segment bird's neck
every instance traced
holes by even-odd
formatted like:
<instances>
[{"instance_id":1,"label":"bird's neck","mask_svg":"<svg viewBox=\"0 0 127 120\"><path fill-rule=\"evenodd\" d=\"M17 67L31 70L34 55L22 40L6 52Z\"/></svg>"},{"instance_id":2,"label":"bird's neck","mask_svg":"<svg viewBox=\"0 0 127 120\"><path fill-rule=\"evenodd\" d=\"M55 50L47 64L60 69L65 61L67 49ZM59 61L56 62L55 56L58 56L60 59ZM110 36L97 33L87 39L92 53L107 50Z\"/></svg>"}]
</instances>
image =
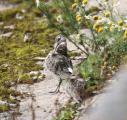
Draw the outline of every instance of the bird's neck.
<instances>
[{"instance_id":1,"label":"bird's neck","mask_svg":"<svg viewBox=\"0 0 127 120\"><path fill-rule=\"evenodd\" d=\"M56 51L58 54L63 55L67 57L68 57L67 49L65 50L60 50Z\"/></svg>"}]
</instances>

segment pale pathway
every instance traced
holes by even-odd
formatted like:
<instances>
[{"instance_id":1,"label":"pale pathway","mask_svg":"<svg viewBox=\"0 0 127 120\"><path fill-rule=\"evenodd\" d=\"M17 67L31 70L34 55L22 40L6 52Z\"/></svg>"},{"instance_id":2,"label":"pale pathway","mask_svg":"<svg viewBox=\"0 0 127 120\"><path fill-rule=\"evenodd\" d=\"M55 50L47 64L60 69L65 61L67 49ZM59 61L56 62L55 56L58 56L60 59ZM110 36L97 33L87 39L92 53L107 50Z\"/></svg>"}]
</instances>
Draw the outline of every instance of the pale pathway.
<instances>
[{"instance_id":1,"label":"pale pathway","mask_svg":"<svg viewBox=\"0 0 127 120\"><path fill-rule=\"evenodd\" d=\"M101 94L96 96L94 99L95 99L95 101L86 111L82 112L82 114L79 120L127 120L127 87L127 65L123 66L121 66L120 70L116 74L105 88Z\"/></svg>"}]
</instances>

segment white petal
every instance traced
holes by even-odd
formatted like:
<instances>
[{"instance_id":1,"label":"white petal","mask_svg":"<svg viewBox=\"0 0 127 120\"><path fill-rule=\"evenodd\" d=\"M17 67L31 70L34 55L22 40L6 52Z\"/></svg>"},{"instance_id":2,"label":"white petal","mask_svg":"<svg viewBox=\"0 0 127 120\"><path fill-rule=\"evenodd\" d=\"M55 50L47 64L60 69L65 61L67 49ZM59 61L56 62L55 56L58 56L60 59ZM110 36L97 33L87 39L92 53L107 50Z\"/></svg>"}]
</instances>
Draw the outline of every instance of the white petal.
<instances>
[{"instance_id":1,"label":"white petal","mask_svg":"<svg viewBox=\"0 0 127 120\"><path fill-rule=\"evenodd\" d=\"M73 72L72 68L69 67L68 70L71 74Z\"/></svg>"},{"instance_id":2,"label":"white petal","mask_svg":"<svg viewBox=\"0 0 127 120\"><path fill-rule=\"evenodd\" d=\"M40 4L40 1L38 0L36 0L36 4L38 8Z\"/></svg>"}]
</instances>

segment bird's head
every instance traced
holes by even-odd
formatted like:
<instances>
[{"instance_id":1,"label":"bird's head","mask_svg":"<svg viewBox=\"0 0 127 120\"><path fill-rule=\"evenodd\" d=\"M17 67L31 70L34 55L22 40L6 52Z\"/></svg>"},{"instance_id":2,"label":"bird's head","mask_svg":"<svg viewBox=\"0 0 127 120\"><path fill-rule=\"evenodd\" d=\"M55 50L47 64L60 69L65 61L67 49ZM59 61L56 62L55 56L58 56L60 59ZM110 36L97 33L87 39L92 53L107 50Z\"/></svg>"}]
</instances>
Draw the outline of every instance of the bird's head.
<instances>
[{"instance_id":1,"label":"bird's head","mask_svg":"<svg viewBox=\"0 0 127 120\"><path fill-rule=\"evenodd\" d=\"M64 36L60 35L58 35L55 39L56 42L54 47L55 51L56 52L63 55L67 55L67 45L66 38Z\"/></svg>"}]
</instances>

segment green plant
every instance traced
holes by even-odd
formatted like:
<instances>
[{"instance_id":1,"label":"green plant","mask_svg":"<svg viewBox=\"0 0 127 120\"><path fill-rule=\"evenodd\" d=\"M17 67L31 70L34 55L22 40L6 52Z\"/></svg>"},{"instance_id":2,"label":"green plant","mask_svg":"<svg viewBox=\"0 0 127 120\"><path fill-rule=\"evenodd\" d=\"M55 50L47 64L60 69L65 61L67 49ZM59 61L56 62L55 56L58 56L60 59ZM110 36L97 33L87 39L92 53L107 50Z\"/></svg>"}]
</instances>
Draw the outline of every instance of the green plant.
<instances>
[{"instance_id":1,"label":"green plant","mask_svg":"<svg viewBox=\"0 0 127 120\"><path fill-rule=\"evenodd\" d=\"M75 118L75 114L78 112L76 112L77 106L76 104L68 104L68 105L62 108L58 116L56 116L58 117L53 120L73 120Z\"/></svg>"},{"instance_id":2,"label":"green plant","mask_svg":"<svg viewBox=\"0 0 127 120\"><path fill-rule=\"evenodd\" d=\"M46 2L42 2L37 6L40 8L47 18L49 22L50 27L52 27L58 30L59 31L68 38L68 40L72 42L76 47L86 54L88 57L90 53L87 50L86 44L90 49L91 47L92 52L100 52L101 48L110 45L110 40L111 36L115 38L114 32L120 35L121 35L121 39L123 38L122 35L124 35L124 39L126 39L127 38L126 23L124 17L120 16L121 15L117 13L119 12L114 12L114 8L112 6L116 4L114 1L110 3L109 1L104 1L100 3L98 0L95 1L98 3L99 7L92 7L88 9L87 7L88 7L89 0L77 0L73 1L73 0L68 1L64 0L55 0L51 2L51 4ZM83 29L88 29L91 33L91 37L90 37L86 34L80 31ZM69 37L73 34L77 35L75 36L79 36L83 35L85 37L79 37L78 42L76 37L73 38ZM119 20L115 20L115 16L119 17ZM82 47L78 46L80 44ZM98 12L101 11L101 13ZM55 7L55 12L54 10ZM99 9L102 8L104 9Z\"/></svg>"},{"instance_id":3,"label":"green plant","mask_svg":"<svg viewBox=\"0 0 127 120\"><path fill-rule=\"evenodd\" d=\"M5 105L0 105L0 112L5 112L9 110L9 106Z\"/></svg>"},{"instance_id":4,"label":"green plant","mask_svg":"<svg viewBox=\"0 0 127 120\"><path fill-rule=\"evenodd\" d=\"M92 78L96 79L99 79L100 77L100 71L102 60L101 56L98 54L99 55L95 54L97 55L90 55L87 60L82 63L80 69L82 75L85 80L94 79Z\"/></svg>"},{"instance_id":5,"label":"green plant","mask_svg":"<svg viewBox=\"0 0 127 120\"><path fill-rule=\"evenodd\" d=\"M82 76L86 82L86 88L89 89L91 87L95 87L99 85L101 81L102 77L101 79L101 70L102 60L102 56L98 54L94 54L96 55L90 55L87 60L82 63L80 67L80 72Z\"/></svg>"}]
</instances>

